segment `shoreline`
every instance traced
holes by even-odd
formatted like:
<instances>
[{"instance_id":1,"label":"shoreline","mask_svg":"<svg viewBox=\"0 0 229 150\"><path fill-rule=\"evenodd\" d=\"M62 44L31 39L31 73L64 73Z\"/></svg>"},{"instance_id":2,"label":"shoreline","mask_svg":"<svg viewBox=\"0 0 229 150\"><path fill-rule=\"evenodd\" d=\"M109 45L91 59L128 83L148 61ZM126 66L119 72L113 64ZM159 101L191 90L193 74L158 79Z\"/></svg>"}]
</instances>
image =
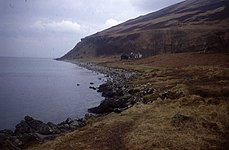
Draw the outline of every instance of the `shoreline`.
<instances>
[{"instance_id":1,"label":"shoreline","mask_svg":"<svg viewBox=\"0 0 229 150\"><path fill-rule=\"evenodd\" d=\"M143 149L152 147L153 142L153 147L181 149L185 147L190 147L190 149L206 148L221 149L225 149L228 137L228 93L228 67L227 58L216 55L215 59L221 58L222 62L215 63L211 56L207 55L195 56L199 61L200 56L206 59L200 59L208 62L208 65L203 65L203 62L198 62L198 65L193 64L193 59L178 59L181 55L162 55L154 58L138 60L130 62L126 62L118 60L110 60L110 58L93 60L85 64L84 59L82 65L95 66L107 66L113 68L122 68L125 70L136 70L137 74L128 80L124 80L126 84L114 84L113 79L97 88L103 94L105 98L99 106L90 109L90 112L96 112L102 114L97 116L87 115L84 120L87 125L81 128L57 135L55 139L51 140L47 137L46 141L37 141L26 148L34 150L45 149L55 149L59 150L75 148L80 149L109 149L113 148L120 149ZM175 61L171 67L166 67L175 59L180 61ZM190 54L181 54L186 58L190 57ZM186 63L190 63L190 66L179 66ZM71 118L64 122L72 123ZM165 66L157 66L158 62ZM29 121L28 117L24 118ZM109 62L105 63L107 59Z\"/></svg>"},{"instance_id":2,"label":"shoreline","mask_svg":"<svg viewBox=\"0 0 229 150\"><path fill-rule=\"evenodd\" d=\"M136 73L127 71L122 69L117 69L101 66L87 62L82 62L74 60L60 60L74 64L87 69L93 71L104 74L107 79L107 81L97 87L89 87L103 94L104 100L102 98L99 105L88 109L88 111L83 118L67 118L66 120L59 123L55 124L51 122L45 123L39 120L37 120L29 116L25 116L23 120L15 126L15 131L7 129L0 130L0 143L1 148L15 149L19 149L28 147L31 143L38 142L43 142L48 140L53 139L63 134L74 131L87 125L86 122L89 118L102 116L112 112L120 113L120 112L133 106L135 102L128 93L129 89L127 82L130 78L135 76ZM115 99L120 99L114 103Z\"/></svg>"},{"instance_id":3,"label":"shoreline","mask_svg":"<svg viewBox=\"0 0 229 150\"><path fill-rule=\"evenodd\" d=\"M136 97L132 97L131 93L130 91L134 89L129 84L128 86L128 81L137 76L138 76L136 72L133 72L127 71L123 69L117 69L103 66L88 62L84 62L75 60L61 60L63 61L72 63L84 68L97 72L104 74L107 78L107 81L103 84L101 84L98 88L92 87L93 88L98 92L102 93L103 98L105 99L101 101L99 106L97 106L88 109L88 112L94 114L105 114L113 112L121 113L120 112L133 106L133 104L137 102Z\"/></svg>"}]
</instances>

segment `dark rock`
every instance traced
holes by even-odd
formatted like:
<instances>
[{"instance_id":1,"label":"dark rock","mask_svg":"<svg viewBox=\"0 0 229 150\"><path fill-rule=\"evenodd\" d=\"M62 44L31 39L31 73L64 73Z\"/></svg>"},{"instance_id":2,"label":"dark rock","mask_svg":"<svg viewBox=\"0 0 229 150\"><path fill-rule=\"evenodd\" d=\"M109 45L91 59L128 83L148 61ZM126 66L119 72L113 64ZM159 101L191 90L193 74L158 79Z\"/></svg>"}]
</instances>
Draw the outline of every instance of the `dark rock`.
<instances>
[{"instance_id":1,"label":"dark rock","mask_svg":"<svg viewBox=\"0 0 229 150\"><path fill-rule=\"evenodd\" d=\"M132 96L128 94L126 95L125 95L119 98L125 101L126 99L126 101L130 99Z\"/></svg>"},{"instance_id":2,"label":"dark rock","mask_svg":"<svg viewBox=\"0 0 229 150\"><path fill-rule=\"evenodd\" d=\"M213 131L219 131L220 130L217 124L218 123L208 121L208 120L202 118L201 121L202 126L207 129Z\"/></svg>"},{"instance_id":3,"label":"dark rock","mask_svg":"<svg viewBox=\"0 0 229 150\"><path fill-rule=\"evenodd\" d=\"M86 113L83 120L82 121L84 122L89 119L93 119L100 116L101 115L96 114Z\"/></svg>"},{"instance_id":4,"label":"dark rock","mask_svg":"<svg viewBox=\"0 0 229 150\"><path fill-rule=\"evenodd\" d=\"M77 84L77 86L80 86L80 84Z\"/></svg>"},{"instance_id":5,"label":"dark rock","mask_svg":"<svg viewBox=\"0 0 229 150\"><path fill-rule=\"evenodd\" d=\"M113 112L118 113L120 113L125 110L129 108L127 107L123 108L115 108L113 111Z\"/></svg>"},{"instance_id":6,"label":"dark rock","mask_svg":"<svg viewBox=\"0 0 229 150\"><path fill-rule=\"evenodd\" d=\"M33 129L34 131L35 132L46 135L51 134L52 134L52 129L46 124L39 120L36 120L31 117L27 116L24 118L26 122L30 127L32 131Z\"/></svg>"},{"instance_id":7,"label":"dark rock","mask_svg":"<svg viewBox=\"0 0 229 150\"><path fill-rule=\"evenodd\" d=\"M133 103L128 99L130 97L126 96L128 97L124 97L119 99L107 98L101 102L101 104L97 107L95 107L87 110L91 113L100 114L112 112L115 110L117 110L119 108L123 108L127 107Z\"/></svg>"},{"instance_id":8,"label":"dark rock","mask_svg":"<svg viewBox=\"0 0 229 150\"><path fill-rule=\"evenodd\" d=\"M61 124L57 124L58 129L62 132L66 132L70 130L70 128L69 124L65 123L59 123Z\"/></svg>"},{"instance_id":9,"label":"dark rock","mask_svg":"<svg viewBox=\"0 0 229 150\"><path fill-rule=\"evenodd\" d=\"M71 129L73 129L80 128L86 125L87 124L83 121L75 120L70 124L69 125Z\"/></svg>"},{"instance_id":10,"label":"dark rock","mask_svg":"<svg viewBox=\"0 0 229 150\"><path fill-rule=\"evenodd\" d=\"M5 133L0 133L0 149L3 150L20 150L20 148L18 146L22 144L15 136L15 140L14 141L14 137Z\"/></svg>"},{"instance_id":11,"label":"dark rock","mask_svg":"<svg viewBox=\"0 0 229 150\"><path fill-rule=\"evenodd\" d=\"M144 93L145 95L149 94L153 94L155 90L154 88L148 87L145 89L144 88Z\"/></svg>"},{"instance_id":12,"label":"dark rock","mask_svg":"<svg viewBox=\"0 0 229 150\"><path fill-rule=\"evenodd\" d=\"M73 120L72 121L69 125L71 129L72 128L73 129L82 127L86 125L85 121L82 117L82 119L77 118Z\"/></svg>"},{"instance_id":13,"label":"dark rock","mask_svg":"<svg viewBox=\"0 0 229 150\"><path fill-rule=\"evenodd\" d=\"M10 138L10 140L14 146L15 145L17 147L19 147L23 146L23 142L22 141L17 138L19 137L13 136Z\"/></svg>"},{"instance_id":14,"label":"dark rock","mask_svg":"<svg viewBox=\"0 0 229 150\"><path fill-rule=\"evenodd\" d=\"M53 134L53 132L52 128L48 125L39 120L36 120L29 116L26 116L20 123L16 125L16 129L15 132L16 134L33 133L37 132L38 133L46 135L51 134Z\"/></svg>"},{"instance_id":15,"label":"dark rock","mask_svg":"<svg viewBox=\"0 0 229 150\"><path fill-rule=\"evenodd\" d=\"M25 122L32 128L36 130L38 130L38 128L39 128L42 123L43 125L43 122L39 120L36 120L29 116L25 116L27 117L24 117Z\"/></svg>"},{"instance_id":16,"label":"dark rock","mask_svg":"<svg viewBox=\"0 0 229 150\"><path fill-rule=\"evenodd\" d=\"M19 124L16 125L15 133L18 134L22 134L31 132L31 128L30 127L26 122L27 121L22 120Z\"/></svg>"},{"instance_id":17,"label":"dark rock","mask_svg":"<svg viewBox=\"0 0 229 150\"><path fill-rule=\"evenodd\" d=\"M39 140L40 141L50 140L55 138L56 136L57 138L57 134L48 135L44 135L37 133L35 133L36 136Z\"/></svg>"},{"instance_id":18,"label":"dark rock","mask_svg":"<svg viewBox=\"0 0 229 150\"><path fill-rule=\"evenodd\" d=\"M97 88L92 86L88 87L93 90L96 90Z\"/></svg>"},{"instance_id":19,"label":"dark rock","mask_svg":"<svg viewBox=\"0 0 229 150\"><path fill-rule=\"evenodd\" d=\"M109 98L113 97L118 96L123 96L124 95L122 90L120 89L113 89L109 90L103 91L102 96L105 97L111 97Z\"/></svg>"},{"instance_id":20,"label":"dark rock","mask_svg":"<svg viewBox=\"0 0 229 150\"><path fill-rule=\"evenodd\" d=\"M26 122L30 122L34 120L33 118L29 116L25 116L24 119Z\"/></svg>"},{"instance_id":21,"label":"dark rock","mask_svg":"<svg viewBox=\"0 0 229 150\"><path fill-rule=\"evenodd\" d=\"M20 134L17 136L18 138L22 143L21 145L27 145L32 142L37 141L43 141L35 134L37 133L23 133L25 134Z\"/></svg>"},{"instance_id":22,"label":"dark rock","mask_svg":"<svg viewBox=\"0 0 229 150\"><path fill-rule=\"evenodd\" d=\"M207 104L217 105L220 104L220 100L215 98L210 98L207 100Z\"/></svg>"},{"instance_id":23,"label":"dark rock","mask_svg":"<svg viewBox=\"0 0 229 150\"><path fill-rule=\"evenodd\" d=\"M53 122L48 122L47 125L51 128L51 132L55 134L60 134L61 132L56 124L52 123Z\"/></svg>"},{"instance_id":24,"label":"dark rock","mask_svg":"<svg viewBox=\"0 0 229 150\"><path fill-rule=\"evenodd\" d=\"M53 129L52 131L51 127L44 123L42 123L37 129L37 131L38 133L46 135L53 134Z\"/></svg>"},{"instance_id":25,"label":"dark rock","mask_svg":"<svg viewBox=\"0 0 229 150\"><path fill-rule=\"evenodd\" d=\"M14 135L14 132L10 130L6 129L2 130L0 130L0 133L6 134L12 136Z\"/></svg>"},{"instance_id":26,"label":"dark rock","mask_svg":"<svg viewBox=\"0 0 229 150\"><path fill-rule=\"evenodd\" d=\"M85 121L83 119L75 118L77 119L67 118L66 121L64 121L57 125L58 129L60 129L60 131L65 132L78 128L82 127L86 125Z\"/></svg>"},{"instance_id":27,"label":"dark rock","mask_svg":"<svg viewBox=\"0 0 229 150\"><path fill-rule=\"evenodd\" d=\"M158 94L160 95L160 98L164 100L165 99L177 99L185 95L183 95L183 92L176 92L170 91L166 91Z\"/></svg>"},{"instance_id":28,"label":"dark rock","mask_svg":"<svg viewBox=\"0 0 229 150\"><path fill-rule=\"evenodd\" d=\"M92 82L90 82L90 85L94 85L94 83Z\"/></svg>"},{"instance_id":29,"label":"dark rock","mask_svg":"<svg viewBox=\"0 0 229 150\"><path fill-rule=\"evenodd\" d=\"M133 88L129 90L128 93L132 95L133 95L140 92L141 91L140 88Z\"/></svg>"},{"instance_id":30,"label":"dark rock","mask_svg":"<svg viewBox=\"0 0 229 150\"><path fill-rule=\"evenodd\" d=\"M195 120L191 117L180 114L175 114L177 115L174 115L173 119L172 117L171 125L175 127L178 127L186 123L194 121Z\"/></svg>"},{"instance_id":31,"label":"dark rock","mask_svg":"<svg viewBox=\"0 0 229 150\"><path fill-rule=\"evenodd\" d=\"M0 149L15 150L16 148L16 150L20 148L17 148L23 144L17 137L13 132L14 131L8 130L1 130L0 133Z\"/></svg>"},{"instance_id":32,"label":"dark rock","mask_svg":"<svg viewBox=\"0 0 229 150\"><path fill-rule=\"evenodd\" d=\"M73 121L73 119L69 117L70 118L67 118L65 122L68 124L71 124Z\"/></svg>"},{"instance_id":33,"label":"dark rock","mask_svg":"<svg viewBox=\"0 0 229 150\"><path fill-rule=\"evenodd\" d=\"M80 123L77 121L72 122L70 125L69 123L69 127L72 129L75 129L79 127L80 127Z\"/></svg>"},{"instance_id":34,"label":"dark rock","mask_svg":"<svg viewBox=\"0 0 229 150\"><path fill-rule=\"evenodd\" d=\"M57 125L51 122L49 122L46 124L41 121L33 119L33 118L29 116L25 116L23 120L18 124L17 123L16 128L14 132L10 130L1 130L0 133L0 149L12 150L16 150L20 149L20 147L24 148L28 146L30 144L34 142L42 142L45 140L53 139L54 138L59 134L62 132L67 132L77 128L84 127L86 124L84 119L75 118L77 119L68 118L64 121L61 123Z\"/></svg>"},{"instance_id":35,"label":"dark rock","mask_svg":"<svg viewBox=\"0 0 229 150\"><path fill-rule=\"evenodd\" d=\"M98 92L101 92L111 90L113 85L112 82L109 81L105 83L100 85L98 89Z\"/></svg>"}]
</instances>

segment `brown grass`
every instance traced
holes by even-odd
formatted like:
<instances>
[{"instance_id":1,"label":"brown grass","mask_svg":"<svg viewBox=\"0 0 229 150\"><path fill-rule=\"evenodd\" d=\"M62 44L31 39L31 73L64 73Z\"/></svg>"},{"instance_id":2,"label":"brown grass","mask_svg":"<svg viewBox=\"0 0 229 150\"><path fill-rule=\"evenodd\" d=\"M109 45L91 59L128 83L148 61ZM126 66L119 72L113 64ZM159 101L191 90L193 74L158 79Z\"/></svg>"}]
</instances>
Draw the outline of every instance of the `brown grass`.
<instances>
[{"instance_id":1,"label":"brown grass","mask_svg":"<svg viewBox=\"0 0 229 150\"><path fill-rule=\"evenodd\" d=\"M48 149L62 150L67 149L72 150L76 149L103 150L120 150L124 149L137 150L168 149L226 149L229 144L229 90L229 83L228 56L220 54L214 57L212 54L204 55L183 54L175 55L165 55L134 61L127 61L123 62L118 60L118 57L109 58L109 62L105 62L107 58L98 58L92 62L108 66L137 70L143 74L129 83L133 85L137 88L145 84L149 84L157 91L152 94L144 96L145 105L141 102L129 109L119 114L113 113L96 119L88 120L88 125L83 128L59 137L52 141L47 142L43 144L34 145L28 148L33 150ZM175 126L171 123L173 116L178 113L191 117L193 121L183 122L180 125ZM165 91L170 91L175 94L178 92L183 94L173 96L162 100L159 95ZM180 59L181 55L183 59Z\"/></svg>"}]
</instances>

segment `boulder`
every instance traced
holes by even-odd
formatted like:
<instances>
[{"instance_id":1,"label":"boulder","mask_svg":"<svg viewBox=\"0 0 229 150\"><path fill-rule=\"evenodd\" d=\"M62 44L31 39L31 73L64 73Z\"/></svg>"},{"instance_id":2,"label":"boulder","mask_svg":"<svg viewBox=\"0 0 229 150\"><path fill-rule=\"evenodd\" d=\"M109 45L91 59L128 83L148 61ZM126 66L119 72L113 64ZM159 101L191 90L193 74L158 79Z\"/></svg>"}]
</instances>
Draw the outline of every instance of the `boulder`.
<instances>
[{"instance_id":1,"label":"boulder","mask_svg":"<svg viewBox=\"0 0 229 150\"><path fill-rule=\"evenodd\" d=\"M183 92L176 91L178 92L172 91L165 91L161 93L159 93L160 97L160 98L164 100L165 99L177 99L185 95L183 95Z\"/></svg>"},{"instance_id":2,"label":"boulder","mask_svg":"<svg viewBox=\"0 0 229 150\"><path fill-rule=\"evenodd\" d=\"M83 119L75 118L77 119L67 118L66 120L57 125L58 129L60 129L61 132L65 132L78 128L82 127L86 125L85 121Z\"/></svg>"},{"instance_id":3,"label":"boulder","mask_svg":"<svg viewBox=\"0 0 229 150\"><path fill-rule=\"evenodd\" d=\"M53 131L57 129L52 129L52 127L47 124L46 124L39 120L36 120L29 116L25 116L23 120L18 124L16 126L15 132L16 134L33 133L38 133L46 135L52 134L57 133Z\"/></svg>"},{"instance_id":4,"label":"boulder","mask_svg":"<svg viewBox=\"0 0 229 150\"><path fill-rule=\"evenodd\" d=\"M218 123L212 122L211 122L203 118L201 118L201 122L200 120L202 127L203 127L211 131L220 131L220 129L218 125L216 124Z\"/></svg>"},{"instance_id":5,"label":"boulder","mask_svg":"<svg viewBox=\"0 0 229 150\"><path fill-rule=\"evenodd\" d=\"M126 108L127 107L133 103L130 99L131 96L127 95L125 96L118 98L120 99L112 98L104 98L106 99L102 101L99 106L92 108L88 109L88 110L90 113L101 114L107 113L119 110L122 110L122 108Z\"/></svg>"},{"instance_id":6,"label":"boulder","mask_svg":"<svg viewBox=\"0 0 229 150\"><path fill-rule=\"evenodd\" d=\"M179 114L175 114L172 119L171 121L171 125L175 127L180 127L180 126L185 124L189 122L193 122L195 120L193 118L185 115Z\"/></svg>"},{"instance_id":7,"label":"boulder","mask_svg":"<svg viewBox=\"0 0 229 150\"><path fill-rule=\"evenodd\" d=\"M35 133L36 136L39 140L40 141L50 140L55 138L56 136L57 138L57 134L46 135L38 134L40 133Z\"/></svg>"},{"instance_id":8,"label":"boulder","mask_svg":"<svg viewBox=\"0 0 229 150\"><path fill-rule=\"evenodd\" d=\"M53 131L50 126L44 123L42 123L39 127L38 125L37 132L37 133L44 134L42 135L47 135L54 134Z\"/></svg>"},{"instance_id":9,"label":"boulder","mask_svg":"<svg viewBox=\"0 0 229 150\"><path fill-rule=\"evenodd\" d=\"M109 81L105 83L100 85L98 89L98 92L102 92L112 90L112 86L113 86L112 82Z\"/></svg>"},{"instance_id":10,"label":"boulder","mask_svg":"<svg viewBox=\"0 0 229 150\"><path fill-rule=\"evenodd\" d=\"M31 128L30 127L27 123L27 122L23 120L18 124L16 126L15 133L18 134L22 134L32 132Z\"/></svg>"},{"instance_id":11,"label":"boulder","mask_svg":"<svg viewBox=\"0 0 229 150\"><path fill-rule=\"evenodd\" d=\"M64 121L58 124L57 125L58 129L62 132L66 132L70 130L70 128L69 124L66 123L66 121Z\"/></svg>"},{"instance_id":12,"label":"boulder","mask_svg":"<svg viewBox=\"0 0 229 150\"><path fill-rule=\"evenodd\" d=\"M41 141L43 140L39 138L36 134L37 133L23 133L25 134L21 134L17 135L17 138L21 141L21 145L26 146L24 145L28 145L28 144L33 142L36 141Z\"/></svg>"},{"instance_id":13,"label":"boulder","mask_svg":"<svg viewBox=\"0 0 229 150\"><path fill-rule=\"evenodd\" d=\"M18 139L17 138L11 130L1 130L0 133L0 149L8 149L6 148L10 149L13 149L20 145L21 145L21 141Z\"/></svg>"},{"instance_id":14,"label":"boulder","mask_svg":"<svg viewBox=\"0 0 229 150\"><path fill-rule=\"evenodd\" d=\"M93 90L96 90L97 88L92 86L88 87Z\"/></svg>"},{"instance_id":15,"label":"boulder","mask_svg":"<svg viewBox=\"0 0 229 150\"><path fill-rule=\"evenodd\" d=\"M73 119L69 117L69 118L66 119L65 123L70 124L75 121Z\"/></svg>"},{"instance_id":16,"label":"boulder","mask_svg":"<svg viewBox=\"0 0 229 150\"><path fill-rule=\"evenodd\" d=\"M51 128L51 132L55 134L60 134L61 132L57 125L51 122L48 122L47 125Z\"/></svg>"}]
</instances>

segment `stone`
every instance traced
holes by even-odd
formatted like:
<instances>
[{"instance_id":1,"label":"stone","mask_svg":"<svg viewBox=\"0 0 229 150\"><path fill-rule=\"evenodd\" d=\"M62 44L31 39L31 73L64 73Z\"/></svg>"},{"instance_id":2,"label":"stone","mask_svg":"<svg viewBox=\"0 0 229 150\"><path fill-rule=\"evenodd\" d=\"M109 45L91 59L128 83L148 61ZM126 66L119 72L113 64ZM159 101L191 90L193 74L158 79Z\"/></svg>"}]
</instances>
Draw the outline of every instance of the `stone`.
<instances>
[{"instance_id":1,"label":"stone","mask_svg":"<svg viewBox=\"0 0 229 150\"><path fill-rule=\"evenodd\" d=\"M61 124L57 124L58 130L59 128L61 132L66 132L70 130L70 128L69 124L68 124L64 121L64 122L59 123Z\"/></svg>"},{"instance_id":2,"label":"stone","mask_svg":"<svg viewBox=\"0 0 229 150\"><path fill-rule=\"evenodd\" d=\"M98 92L108 91L112 89L112 82L109 81L105 83L100 85L98 89Z\"/></svg>"},{"instance_id":3,"label":"stone","mask_svg":"<svg viewBox=\"0 0 229 150\"><path fill-rule=\"evenodd\" d=\"M10 130L6 129L2 130L0 130L0 134L1 133L13 136L14 134L14 132Z\"/></svg>"},{"instance_id":4,"label":"stone","mask_svg":"<svg viewBox=\"0 0 229 150\"><path fill-rule=\"evenodd\" d=\"M80 127L80 122L76 120L73 121L73 122L69 124L69 126L71 129L75 129L79 127Z\"/></svg>"},{"instance_id":5,"label":"stone","mask_svg":"<svg viewBox=\"0 0 229 150\"><path fill-rule=\"evenodd\" d=\"M28 122L35 120L33 118L29 116L25 116L24 119L27 123Z\"/></svg>"},{"instance_id":6,"label":"stone","mask_svg":"<svg viewBox=\"0 0 229 150\"><path fill-rule=\"evenodd\" d=\"M14 136L9 135L11 134L0 132L0 149L3 150L20 150L20 148L18 146L22 144L20 140L16 139L18 138Z\"/></svg>"},{"instance_id":7,"label":"stone","mask_svg":"<svg viewBox=\"0 0 229 150\"><path fill-rule=\"evenodd\" d=\"M43 134L46 135L53 134L53 129L52 131L51 127L44 123L42 123L37 129L37 133Z\"/></svg>"},{"instance_id":8,"label":"stone","mask_svg":"<svg viewBox=\"0 0 229 150\"><path fill-rule=\"evenodd\" d=\"M106 99L102 101L99 106L92 108L88 109L88 110L90 113L101 114L112 112L115 110L117 110L119 108L123 108L128 107L131 103L132 105L132 101L129 99L128 98L130 97L126 96L128 97L122 97L118 99L114 98L104 98Z\"/></svg>"},{"instance_id":9,"label":"stone","mask_svg":"<svg viewBox=\"0 0 229 150\"><path fill-rule=\"evenodd\" d=\"M68 124L71 124L73 121L73 119L69 117L70 118L67 118L65 122Z\"/></svg>"},{"instance_id":10,"label":"stone","mask_svg":"<svg viewBox=\"0 0 229 150\"><path fill-rule=\"evenodd\" d=\"M18 138L22 143L22 145L27 145L32 142L37 141L43 141L35 134L37 133L23 133L25 134L21 134L17 136Z\"/></svg>"},{"instance_id":11,"label":"stone","mask_svg":"<svg viewBox=\"0 0 229 150\"><path fill-rule=\"evenodd\" d=\"M172 126L177 127L178 127L186 123L194 121L195 120L191 117L185 115L179 114L177 114L173 116L171 123Z\"/></svg>"},{"instance_id":12,"label":"stone","mask_svg":"<svg viewBox=\"0 0 229 150\"><path fill-rule=\"evenodd\" d=\"M51 128L51 132L54 134L60 134L61 132L56 124L52 123L53 122L48 122L47 125Z\"/></svg>"},{"instance_id":13,"label":"stone","mask_svg":"<svg viewBox=\"0 0 229 150\"><path fill-rule=\"evenodd\" d=\"M97 88L92 86L88 87L93 90L96 90Z\"/></svg>"},{"instance_id":14,"label":"stone","mask_svg":"<svg viewBox=\"0 0 229 150\"><path fill-rule=\"evenodd\" d=\"M179 92L177 91L178 92L170 91L165 91L161 93L159 93L160 98L164 100L165 99L177 99L183 96L183 92Z\"/></svg>"},{"instance_id":15,"label":"stone","mask_svg":"<svg viewBox=\"0 0 229 150\"><path fill-rule=\"evenodd\" d=\"M216 124L218 123L208 121L208 120L202 118L201 121L201 125L205 128L212 131L219 131L220 130L218 125Z\"/></svg>"},{"instance_id":16,"label":"stone","mask_svg":"<svg viewBox=\"0 0 229 150\"><path fill-rule=\"evenodd\" d=\"M136 87L137 88L133 88L128 91L129 94L133 95L140 92L141 91L140 88Z\"/></svg>"},{"instance_id":17,"label":"stone","mask_svg":"<svg viewBox=\"0 0 229 150\"><path fill-rule=\"evenodd\" d=\"M27 123L27 122L23 120L18 124L16 126L15 133L18 134L22 134L31 132L31 128L30 127Z\"/></svg>"},{"instance_id":18,"label":"stone","mask_svg":"<svg viewBox=\"0 0 229 150\"><path fill-rule=\"evenodd\" d=\"M37 133L35 133L35 134L39 140L40 141L50 140L55 138L57 135L56 134L48 135L44 135Z\"/></svg>"},{"instance_id":19,"label":"stone","mask_svg":"<svg viewBox=\"0 0 229 150\"><path fill-rule=\"evenodd\" d=\"M30 126L31 130L35 130L30 132L33 133L35 132L46 135L51 134L52 134L52 131L50 127L46 124L39 120L36 120L31 117L27 116L23 119L25 119L26 123Z\"/></svg>"},{"instance_id":20,"label":"stone","mask_svg":"<svg viewBox=\"0 0 229 150\"><path fill-rule=\"evenodd\" d=\"M19 134L30 133L35 133L35 132L46 135L51 134L53 134L53 131L50 126L46 124L39 120L36 120L29 116L26 116L20 123L16 125L15 133Z\"/></svg>"}]
</instances>

